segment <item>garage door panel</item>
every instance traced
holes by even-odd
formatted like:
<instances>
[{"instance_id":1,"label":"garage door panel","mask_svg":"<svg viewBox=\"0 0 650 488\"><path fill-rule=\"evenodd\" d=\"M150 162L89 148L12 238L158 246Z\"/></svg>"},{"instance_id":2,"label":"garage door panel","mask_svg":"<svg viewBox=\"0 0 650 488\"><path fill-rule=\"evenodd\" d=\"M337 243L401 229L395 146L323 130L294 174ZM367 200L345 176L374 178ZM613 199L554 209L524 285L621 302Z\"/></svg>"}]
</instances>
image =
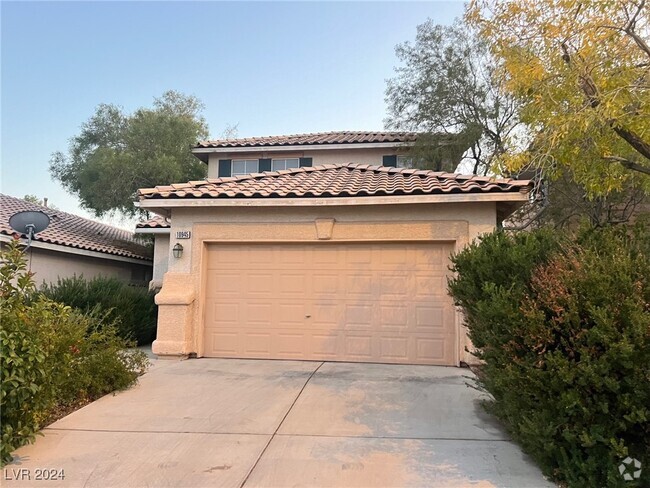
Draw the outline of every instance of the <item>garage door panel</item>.
<instances>
[{"instance_id":1,"label":"garage door panel","mask_svg":"<svg viewBox=\"0 0 650 488\"><path fill-rule=\"evenodd\" d=\"M206 335L205 339L206 341L206 346L215 354L225 357L236 357L240 354L239 339L239 333L236 331L222 331L210 330Z\"/></svg>"},{"instance_id":2,"label":"garage door panel","mask_svg":"<svg viewBox=\"0 0 650 488\"><path fill-rule=\"evenodd\" d=\"M276 304L277 313L269 313L268 317L274 320L274 324L278 327L283 328L304 328L305 322L305 308L303 304L294 302L296 300L288 301L285 300Z\"/></svg>"},{"instance_id":3,"label":"garage door panel","mask_svg":"<svg viewBox=\"0 0 650 488\"><path fill-rule=\"evenodd\" d=\"M244 332L242 339L239 346L243 346L244 352L259 357L266 357L270 356L272 352L271 347L271 334L264 332Z\"/></svg>"},{"instance_id":4,"label":"garage door panel","mask_svg":"<svg viewBox=\"0 0 650 488\"><path fill-rule=\"evenodd\" d=\"M325 271L315 271L311 276L311 285L314 295L320 298L331 299L338 299L343 292L340 274L335 271L323 272Z\"/></svg>"},{"instance_id":5,"label":"garage door panel","mask_svg":"<svg viewBox=\"0 0 650 488\"><path fill-rule=\"evenodd\" d=\"M425 304L415 305L415 329L420 330L432 328L444 329L449 321L444 307Z\"/></svg>"},{"instance_id":6,"label":"garage door panel","mask_svg":"<svg viewBox=\"0 0 650 488\"><path fill-rule=\"evenodd\" d=\"M421 362L430 363L442 362L446 356L447 358L445 342L443 339L436 339L424 337L415 337L416 359Z\"/></svg>"},{"instance_id":7,"label":"garage door panel","mask_svg":"<svg viewBox=\"0 0 650 488\"><path fill-rule=\"evenodd\" d=\"M410 278L408 272L402 271L393 271L391 272L382 272L378 274L376 282L378 287L379 299L396 300L407 300L409 296L409 292L414 288L409 284Z\"/></svg>"},{"instance_id":8,"label":"garage door panel","mask_svg":"<svg viewBox=\"0 0 650 488\"><path fill-rule=\"evenodd\" d=\"M344 255L344 263L346 269L355 268L368 269L372 259L372 248L368 249L369 248L348 245L334 251ZM336 260L340 262L340 259Z\"/></svg>"},{"instance_id":9,"label":"garage door panel","mask_svg":"<svg viewBox=\"0 0 650 488\"><path fill-rule=\"evenodd\" d=\"M340 344L342 343L339 333L324 334L315 332L310 335L309 347L310 357L335 360L341 356Z\"/></svg>"},{"instance_id":10,"label":"garage door panel","mask_svg":"<svg viewBox=\"0 0 650 488\"><path fill-rule=\"evenodd\" d=\"M278 279L273 284L274 292L280 295L286 295L295 296L298 294L302 294L308 285L308 277L303 273L296 271L294 272L278 271Z\"/></svg>"},{"instance_id":11,"label":"garage door panel","mask_svg":"<svg viewBox=\"0 0 650 488\"><path fill-rule=\"evenodd\" d=\"M433 295L439 297L446 297L446 276L442 275L427 275L419 274L415 277L414 298L423 298L428 299Z\"/></svg>"},{"instance_id":12,"label":"garage door panel","mask_svg":"<svg viewBox=\"0 0 650 488\"><path fill-rule=\"evenodd\" d=\"M250 303L239 304L245 316L245 322L251 326L256 327L271 327L274 316L273 310L274 306L272 303L264 302L254 302ZM219 314L218 308L216 313Z\"/></svg>"},{"instance_id":13,"label":"garage door panel","mask_svg":"<svg viewBox=\"0 0 650 488\"><path fill-rule=\"evenodd\" d=\"M379 354L382 356L397 362L408 362L409 356L409 338L401 337L379 337Z\"/></svg>"},{"instance_id":14,"label":"garage door panel","mask_svg":"<svg viewBox=\"0 0 650 488\"><path fill-rule=\"evenodd\" d=\"M372 337L369 335L358 335L348 334L343 338L344 346L344 352L345 356L352 360L366 360L368 361L372 359Z\"/></svg>"},{"instance_id":15,"label":"garage door panel","mask_svg":"<svg viewBox=\"0 0 650 488\"><path fill-rule=\"evenodd\" d=\"M368 304L344 304L345 314L343 325L345 330L370 330L373 326L373 322L374 309L372 305Z\"/></svg>"},{"instance_id":16,"label":"garage door panel","mask_svg":"<svg viewBox=\"0 0 650 488\"><path fill-rule=\"evenodd\" d=\"M384 248L378 245L375 251L378 255L379 261L383 267L393 267L397 266L401 267L407 264L411 258L410 254L411 254L408 250L393 248Z\"/></svg>"},{"instance_id":17,"label":"garage door panel","mask_svg":"<svg viewBox=\"0 0 650 488\"><path fill-rule=\"evenodd\" d=\"M218 305L214 302L208 302L206 309L206 320L216 323L223 327L237 327L242 321L240 315L240 311L241 305L238 303L234 303L230 302Z\"/></svg>"},{"instance_id":18,"label":"garage door panel","mask_svg":"<svg viewBox=\"0 0 650 488\"><path fill-rule=\"evenodd\" d=\"M304 348L306 340L306 334L302 333L282 332L278 332L274 338L274 352L284 357L288 358L301 359L305 357L305 353Z\"/></svg>"},{"instance_id":19,"label":"garage door panel","mask_svg":"<svg viewBox=\"0 0 650 488\"><path fill-rule=\"evenodd\" d=\"M378 297L379 290L376 286L376 280L374 278L372 273L365 272L359 272L345 271L344 273L345 287L345 294L349 299L366 300Z\"/></svg>"},{"instance_id":20,"label":"garage door panel","mask_svg":"<svg viewBox=\"0 0 650 488\"><path fill-rule=\"evenodd\" d=\"M453 246L449 244L400 243L354 244L323 243L319 244L217 244L209 246L207 263L204 346L204 356L355 361L427 364L455 364L455 309L446 293L448 256Z\"/></svg>"},{"instance_id":21,"label":"garage door panel","mask_svg":"<svg viewBox=\"0 0 650 488\"><path fill-rule=\"evenodd\" d=\"M379 312L376 322L381 330L394 329L403 329L407 327L409 323L408 318L408 306L401 304L404 302L396 304L387 304L379 306Z\"/></svg>"},{"instance_id":22,"label":"garage door panel","mask_svg":"<svg viewBox=\"0 0 650 488\"><path fill-rule=\"evenodd\" d=\"M317 303L312 303L305 315L307 315L305 324L306 328L311 326L316 329L335 330L340 329L343 321L341 319L341 311L344 307L344 304L332 300L328 303L321 302Z\"/></svg>"},{"instance_id":23,"label":"garage door panel","mask_svg":"<svg viewBox=\"0 0 650 488\"><path fill-rule=\"evenodd\" d=\"M208 274L206 286L206 298L213 298L220 295L236 296L242 285L243 277L238 273L234 271L229 271L223 270L216 272L208 270Z\"/></svg>"}]
</instances>

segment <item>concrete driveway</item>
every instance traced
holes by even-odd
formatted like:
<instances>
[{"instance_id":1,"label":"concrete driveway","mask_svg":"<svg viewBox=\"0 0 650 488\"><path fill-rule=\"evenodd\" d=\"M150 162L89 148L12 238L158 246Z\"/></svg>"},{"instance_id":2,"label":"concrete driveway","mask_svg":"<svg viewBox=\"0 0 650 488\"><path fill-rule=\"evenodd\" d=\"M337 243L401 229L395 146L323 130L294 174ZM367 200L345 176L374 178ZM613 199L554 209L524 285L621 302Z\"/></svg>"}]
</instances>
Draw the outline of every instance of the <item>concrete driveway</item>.
<instances>
[{"instance_id":1,"label":"concrete driveway","mask_svg":"<svg viewBox=\"0 0 650 488\"><path fill-rule=\"evenodd\" d=\"M2 486L135 487L329 487L553 487L479 405L480 393L466 385L469 370L441 367L281 361L200 359L183 361L160 361L130 390L105 397L51 425L33 445L18 449L16 461L4 469ZM36 481L36 469L64 470L65 480Z\"/></svg>"}]
</instances>

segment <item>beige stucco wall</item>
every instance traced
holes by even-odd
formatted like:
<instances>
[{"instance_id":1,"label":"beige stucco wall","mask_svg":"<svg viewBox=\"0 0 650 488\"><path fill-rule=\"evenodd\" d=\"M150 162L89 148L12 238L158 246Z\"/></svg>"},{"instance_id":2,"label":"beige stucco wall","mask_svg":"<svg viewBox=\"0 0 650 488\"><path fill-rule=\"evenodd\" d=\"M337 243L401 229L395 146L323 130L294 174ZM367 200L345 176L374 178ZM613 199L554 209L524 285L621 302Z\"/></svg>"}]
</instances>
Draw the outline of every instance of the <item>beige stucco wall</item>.
<instances>
[{"instance_id":1,"label":"beige stucco wall","mask_svg":"<svg viewBox=\"0 0 650 488\"><path fill-rule=\"evenodd\" d=\"M27 252L31 263L31 271L35 273L34 277L36 285L40 285L44 282L49 283L56 282L58 278L63 278L83 275L87 280L99 276L114 277L129 282L147 283L151 276L151 264L143 265L120 261L99 258L48 250L33 247Z\"/></svg>"},{"instance_id":2,"label":"beige stucco wall","mask_svg":"<svg viewBox=\"0 0 650 488\"><path fill-rule=\"evenodd\" d=\"M480 235L492 231L496 224L496 204L492 202L406 204L328 207L281 207L173 208L171 236L180 230L192 231L192 239L180 241L184 248L183 256L178 259L171 257L161 292L157 296L157 302L160 306L158 337L153 347L156 354L169 355L202 354L202 293L205 287L203 268L206 242L319 242L317 223L331 219L335 221L330 238L332 242L367 241L452 241L457 251ZM457 317L458 343L458 359L470 363L473 358L463 351L469 344L461 324L460 312ZM172 236L168 248L173 247L177 241Z\"/></svg>"},{"instance_id":3,"label":"beige stucco wall","mask_svg":"<svg viewBox=\"0 0 650 488\"><path fill-rule=\"evenodd\" d=\"M170 238L169 234L155 234L155 240L153 262L153 273L152 280L150 284L150 288L157 289L161 287L164 274L167 272L170 259L170 251L169 246Z\"/></svg>"},{"instance_id":4,"label":"beige stucco wall","mask_svg":"<svg viewBox=\"0 0 650 488\"><path fill-rule=\"evenodd\" d=\"M348 148L340 149L318 150L275 152L269 152L261 151L246 153L221 153L209 155L208 170L208 177L213 178L218 177L218 160L223 159L266 159L264 158L276 159L309 157L313 158L312 165L315 166L325 164L348 163L352 163L376 165L383 165L383 155L394 155L405 154L406 150L405 148L394 147L396 148L380 148L360 149Z\"/></svg>"}]
</instances>

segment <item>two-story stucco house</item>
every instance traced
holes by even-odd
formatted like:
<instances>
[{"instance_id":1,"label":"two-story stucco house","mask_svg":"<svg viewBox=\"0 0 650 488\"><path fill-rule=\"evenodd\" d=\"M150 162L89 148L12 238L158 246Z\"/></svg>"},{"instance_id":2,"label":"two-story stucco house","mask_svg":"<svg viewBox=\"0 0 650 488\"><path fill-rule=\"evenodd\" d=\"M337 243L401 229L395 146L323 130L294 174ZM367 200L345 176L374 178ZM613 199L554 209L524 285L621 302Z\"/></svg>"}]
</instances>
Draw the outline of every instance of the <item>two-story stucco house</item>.
<instances>
[{"instance_id":1,"label":"two-story stucco house","mask_svg":"<svg viewBox=\"0 0 650 488\"><path fill-rule=\"evenodd\" d=\"M158 355L319 360L455 365L472 359L465 351L468 341L459 315L446 291L450 255L480 235L489 232L529 198L530 182L410 169L407 151L417 136L409 133L334 132L315 134L200 142L192 151L208 165L208 179L139 190L139 205L161 217L138 226L138 232L155 234L154 281L163 281L156 300L159 305L158 334L152 350Z\"/></svg>"},{"instance_id":2,"label":"two-story stucco house","mask_svg":"<svg viewBox=\"0 0 650 488\"><path fill-rule=\"evenodd\" d=\"M208 178L239 176L247 174L329 164L353 163L407 168L412 164L407 152L417 139L417 134L408 132L381 132L339 131L332 132L282 136L255 137L239 139L228 139L199 142L192 150L193 154L208 166ZM167 270L170 254L169 241L170 227L169 218L158 217L139 223L136 227L136 233L154 235L155 247L153 276L151 287L158 290L161 286L164 274Z\"/></svg>"}]
</instances>

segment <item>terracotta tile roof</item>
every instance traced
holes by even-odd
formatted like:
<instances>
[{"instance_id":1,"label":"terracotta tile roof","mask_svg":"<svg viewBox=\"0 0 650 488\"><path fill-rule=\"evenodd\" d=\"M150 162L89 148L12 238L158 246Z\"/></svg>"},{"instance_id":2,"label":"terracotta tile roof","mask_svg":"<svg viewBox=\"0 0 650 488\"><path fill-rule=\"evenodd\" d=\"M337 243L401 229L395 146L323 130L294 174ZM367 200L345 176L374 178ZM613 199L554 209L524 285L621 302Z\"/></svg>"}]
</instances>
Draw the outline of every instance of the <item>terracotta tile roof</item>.
<instances>
[{"instance_id":1,"label":"terracotta tile roof","mask_svg":"<svg viewBox=\"0 0 650 488\"><path fill-rule=\"evenodd\" d=\"M2 194L0 194L0 234L12 236L16 232L9 226L9 219L15 213L22 211L42 211L50 217L50 224L46 229L35 236L36 241L120 256L151 261L151 249L137 242L130 232L61 211L27 202L21 199Z\"/></svg>"},{"instance_id":2,"label":"terracotta tile roof","mask_svg":"<svg viewBox=\"0 0 650 488\"><path fill-rule=\"evenodd\" d=\"M272 136L201 141L194 147L199 148L257 147L268 146L320 145L337 144L374 143L399 143L414 142L418 134L411 132L382 132L360 131L337 131L333 132L314 133L290 135Z\"/></svg>"},{"instance_id":3,"label":"terracotta tile roof","mask_svg":"<svg viewBox=\"0 0 650 488\"><path fill-rule=\"evenodd\" d=\"M528 180L496 179L471 175L463 175L430 171L365 165L349 163L341 165L332 164L313 167L306 167L287 170L205 180L138 190L139 199L164 198L242 198L349 197L430 194L526 192L532 187Z\"/></svg>"},{"instance_id":4,"label":"terracotta tile roof","mask_svg":"<svg viewBox=\"0 0 650 488\"><path fill-rule=\"evenodd\" d=\"M160 216L155 216L148 220L139 222L135 225L137 229L166 229L171 227L169 220L164 218Z\"/></svg>"}]
</instances>

